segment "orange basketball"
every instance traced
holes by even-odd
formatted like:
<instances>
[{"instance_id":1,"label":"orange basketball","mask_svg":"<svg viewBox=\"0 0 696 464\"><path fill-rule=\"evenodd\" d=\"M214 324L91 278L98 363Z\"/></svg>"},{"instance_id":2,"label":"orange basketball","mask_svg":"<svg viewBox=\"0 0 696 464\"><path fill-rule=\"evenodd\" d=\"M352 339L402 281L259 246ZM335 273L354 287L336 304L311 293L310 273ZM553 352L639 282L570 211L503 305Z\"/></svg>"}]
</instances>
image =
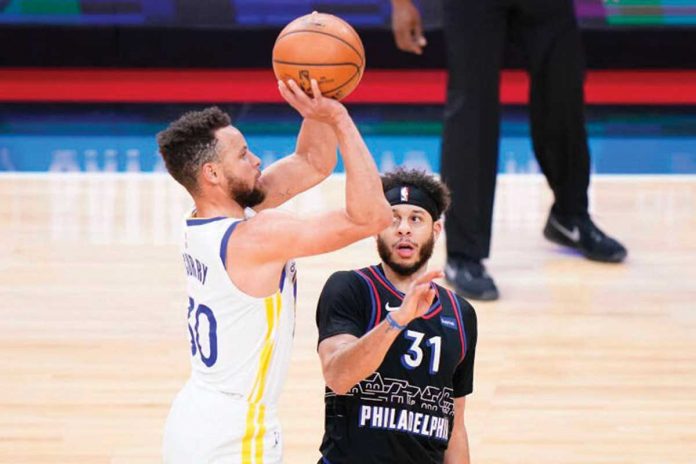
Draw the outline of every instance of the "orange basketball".
<instances>
[{"instance_id":1,"label":"orange basketball","mask_svg":"<svg viewBox=\"0 0 696 464\"><path fill-rule=\"evenodd\" d=\"M340 100L350 94L359 83L365 67L365 57L364 50L360 37L348 23L333 15L314 12L291 21L280 33L273 48L273 69L277 78L285 81L291 78L295 80L307 94L311 95L310 79L316 79L323 96Z\"/></svg>"}]
</instances>

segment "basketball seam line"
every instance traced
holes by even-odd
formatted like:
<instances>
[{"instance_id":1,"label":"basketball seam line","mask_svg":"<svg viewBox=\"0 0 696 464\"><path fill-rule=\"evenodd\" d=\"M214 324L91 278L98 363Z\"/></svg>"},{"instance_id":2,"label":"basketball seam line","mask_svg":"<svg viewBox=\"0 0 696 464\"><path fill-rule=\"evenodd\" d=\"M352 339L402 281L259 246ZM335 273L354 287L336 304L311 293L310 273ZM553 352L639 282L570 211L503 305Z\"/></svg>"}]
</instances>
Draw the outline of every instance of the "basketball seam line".
<instances>
[{"instance_id":1,"label":"basketball seam line","mask_svg":"<svg viewBox=\"0 0 696 464\"><path fill-rule=\"evenodd\" d=\"M354 63L350 62L328 63L310 63L296 62L280 60L273 60L274 63L289 65L306 66L328 67L329 66L353 66L359 70L360 66Z\"/></svg>"},{"instance_id":2,"label":"basketball seam line","mask_svg":"<svg viewBox=\"0 0 696 464\"><path fill-rule=\"evenodd\" d=\"M359 56L361 61L360 66L361 68L364 64L364 58L360 52L348 42L341 38L335 35L324 32L312 30L303 29L301 30L297 30L289 32L279 37L276 41L276 43L286 36L293 34L304 32L310 33L314 33L328 36L340 41L346 45L350 48Z\"/></svg>"},{"instance_id":3,"label":"basketball seam line","mask_svg":"<svg viewBox=\"0 0 696 464\"><path fill-rule=\"evenodd\" d=\"M359 71L356 71L349 79L342 84L337 87L334 88L327 91L326 90L327 93L334 92L339 89L347 85L348 84L360 74Z\"/></svg>"}]
</instances>

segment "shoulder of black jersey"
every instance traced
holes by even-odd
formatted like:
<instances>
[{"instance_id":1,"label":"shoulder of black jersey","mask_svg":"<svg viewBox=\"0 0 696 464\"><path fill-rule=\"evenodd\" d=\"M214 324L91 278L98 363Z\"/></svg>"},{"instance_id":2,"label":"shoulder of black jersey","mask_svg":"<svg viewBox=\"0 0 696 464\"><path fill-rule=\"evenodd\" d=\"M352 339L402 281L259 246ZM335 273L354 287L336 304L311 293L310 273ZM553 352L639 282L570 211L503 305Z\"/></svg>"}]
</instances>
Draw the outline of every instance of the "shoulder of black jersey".
<instances>
[{"instance_id":1,"label":"shoulder of black jersey","mask_svg":"<svg viewBox=\"0 0 696 464\"><path fill-rule=\"evenodd\" d=\"M444 293L449 292L453 294L457 300L461 309L464 314L469 312L475 314L475 310L469 301L464 298L454 291L442 286L438 284L435 284L441 294Z\"/></svg>"},{"instance_id":2,"label":"shoulder of black jersey","mask_svg":"<svg viewBox=\"0 0 696 464\"><path fill-rule=\"evenodd\" d=\"M475 310L473 306L472 306L470 302L461 296L455 293L456 296L461 308L463 313L471 313L475 314Z\"/></svg>"},{"instance_id":3,"label":"shoulder of black jersey","mask_svg":"<svg viewBox=\"0 0 696 464\"><path fill-rule=\"evenodd\" d=\"M476 330L477 324L477 317L476 312L473 306L466 299L455 293L457 299L460 306L465 325L471 330Z\"/></svg>"},{"instance_id":4,"label":"shoulder of black jersey","mask_svg":"<svg viewBox=\"0 0 696 464\"><path fill-rule=\"evenodd\" d=\"M354 270L343 270L332 273L325 285L325 287L331 287L335 289L348 288L354 289L363 285L361 281L362 279L358 273Z\"/></svg>"}]
</instances>

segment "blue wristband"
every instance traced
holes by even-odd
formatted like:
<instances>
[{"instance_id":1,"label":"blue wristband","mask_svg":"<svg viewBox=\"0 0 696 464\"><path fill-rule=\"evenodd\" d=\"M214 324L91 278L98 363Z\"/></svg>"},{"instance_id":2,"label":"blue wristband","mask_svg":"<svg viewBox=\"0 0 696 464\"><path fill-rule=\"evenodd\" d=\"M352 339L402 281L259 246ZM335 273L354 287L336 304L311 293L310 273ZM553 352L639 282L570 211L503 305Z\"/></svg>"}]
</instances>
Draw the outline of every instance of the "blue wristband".
<instances>
[{"instance_id":1,"label":"blue wristband","mask_svg":"<svg viewBox=\"0 0 696 464\"><path fill-rule=\"evenodd\" d=\"M393 319L391 313L387 313L385 320L386 320L391 327L396 329L400 331L403 331L406 327L406 325L401 325Z\"/></svg>"}]
</instances>

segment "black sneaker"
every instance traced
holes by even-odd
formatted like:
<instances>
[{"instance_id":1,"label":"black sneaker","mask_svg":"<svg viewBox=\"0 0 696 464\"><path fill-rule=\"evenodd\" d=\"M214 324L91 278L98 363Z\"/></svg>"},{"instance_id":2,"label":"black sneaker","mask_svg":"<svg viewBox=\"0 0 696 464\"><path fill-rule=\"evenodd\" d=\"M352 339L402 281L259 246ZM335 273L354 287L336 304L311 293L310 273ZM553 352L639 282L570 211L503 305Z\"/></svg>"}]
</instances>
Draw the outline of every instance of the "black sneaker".
<instances>
[{"instance_id":1,"label":"black sneaker","mask_svg":"<svg viewBox=\"0 0 696 464\"><path fill-rule=\"evenodd\" d=\"M498 299L499 293L497 288L493 280L487 273L480 260L462 259L449 257L445 269L445 276L447 280L455 289L460 295L470 299L490 301Z\"/></svg>"},{"instance_id":2,"label":"black sneaker","mask_svg":"<svg viewBox=\"0 0 696 464\"><path fill-rule=\"evenodd\" d=\"M627 249L616 240L608 236L595 225L588 215L561 217L551 212L543 232L544 236L552 242L575 249L591 260L610 263L620 263L627 257Z\"/></svg>"}]
</instances>

